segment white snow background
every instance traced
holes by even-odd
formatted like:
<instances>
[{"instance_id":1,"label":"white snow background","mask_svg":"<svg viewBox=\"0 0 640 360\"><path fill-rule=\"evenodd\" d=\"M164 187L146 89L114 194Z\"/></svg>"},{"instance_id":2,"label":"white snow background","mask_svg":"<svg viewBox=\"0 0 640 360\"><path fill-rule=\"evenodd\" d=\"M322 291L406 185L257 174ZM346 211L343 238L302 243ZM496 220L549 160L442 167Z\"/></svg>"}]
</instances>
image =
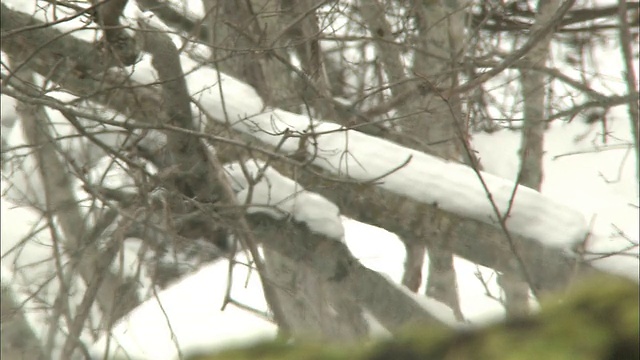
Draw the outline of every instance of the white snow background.
<instances>
[{"instance_id":1,"label":"white snow background","mask_svg":"<svg viewBox=\"0 0 640 360\"><path fill-rule=\"evenodd\" d=\"M570 123L555 121L546 133L545 147L543 196L533 191L519 190L516 207L509 221L510 230L541 240L552 246L567 248L590 230L589 250L596 252L618 251L629 245L621 233L638 243L638 186L635 179L635 157L624 148L593 152L594 147L603 145L599 140L602 129L576 118ZM203 268L142 304L112 330L110 349L119 348L132 357L146 359L176 359L177 343L184 353L202 348L220 348L252 340L271 337L277 332L274 325L258 316L230 305L220 311L226 286L228 263L221 261ZM386 172L412 156L411 162L404 168L385 179L384 188L428 202L437 201L444 208L489 222L493 216L484 193L473 172L466 168L351 131L327 134L320 137L319 144L324 160L315 164L338 174L348 171L353 178L368 179ZM401 242L390 232L345 218L338 218L338 208L320 196L306 191L290 180L270 171L267 175L272 184L283 185L254 189L253 211L262 211L260 205L275 205L279 212L271 211L271 216L289 213L297 220L307 222L310 228L346 242L352 252L363 264L400 282L405 254ZM302 131L309 128L309 118L276 109L264 109L263 103L252 88L223 74L222 82L228 115L235 121L248 115L253 123L238 122L236 128L269 143L279 143L279 137L269 136L257 130L281 131L285 128ZM472 145L478 152L485 170L484 177L503 211L510 194L519 167L520 132L504 130L489 134L475 134ZM488 280L491 293L500 294L491 270L479 267L463 259L455 258L462 312L473 325L504 317L504 308L488 296L476 275L480 273ZM2 253L20 241L41 218L33 211L16 205L5 195L8 185L4 178L19 183L12 191L26 192L36 201L41 195L28 186L36 188L40 181L30 168L25 173L3 174L2 191ZM222 119L218 88L216 71L210 68L199 68L188 74L187 80L190 91L210 113ZM266 306L258 277L254 274L248 277L246 266L235 266L232 294L235 300L265 312ZM622 93L626 90L619 71L622 67L618 48L603 46L600 50L610 64L599 68L607 83L595 81L592 85L597 91ZM2 94L2 137L11 147L24 144L19 117L14 111L15 101ZM597 266L633 279L638 279L638 256L618 255L598 260ZM608 113L608 131L618 137L620 144L631 141L628 113L624 106L618 106ZM157 81L149 57L145 56L132 70L134 79L142 83ZM30 245L29 259L23 256L19 261L34 262L50 256L46 235L40 234L41 244ZM126 178L110 167L107 158L103 165L96 168L96 176L107 173L114 184L126 184ZM134 1L129 1L126 11L129 17L149 20L152 26L163 28L163 24L136 9ZM12 260L3 257L3 283L7 279L24 284L42 274L30 273L22 280L4 267ZM227 166L240 202L244 201L241 175L231 164ZM351 152L357 160L349 163L330 150L343 147L348 136ZM1 0L14 8L31 13L33 7L30 2ZM417 179L426 182L431 190L419 194L409 185ZM337 125L318 121L313 125L316 132L335 130ZM187 1L185 6L196 15L203 12L199 1ZM92 42L96 35L91 29L72 34ZM183 55L182 61L185 73L197 66L195 62ZM298 143L294 138L283 146L283 151L296 151ZM56 111L47 111L54 122L62 124L66 122ZM104 349L107 337L92 346L97 355ZM67 30L79 26L71 21L56 26ZM35 329L41 321L35 310L31 317ZM137 251L135 241L130 241L131 255ZM55 129L64 134L70 130L61 125ZM395 156L383 158L371 149ZM562 49L554 49L554 56L562 56ZM308 211L310 204L323 212ZM425 262L423 279L429 268ZM637 246L630 255L638 255Z\"/></svg>"}]
</instances>

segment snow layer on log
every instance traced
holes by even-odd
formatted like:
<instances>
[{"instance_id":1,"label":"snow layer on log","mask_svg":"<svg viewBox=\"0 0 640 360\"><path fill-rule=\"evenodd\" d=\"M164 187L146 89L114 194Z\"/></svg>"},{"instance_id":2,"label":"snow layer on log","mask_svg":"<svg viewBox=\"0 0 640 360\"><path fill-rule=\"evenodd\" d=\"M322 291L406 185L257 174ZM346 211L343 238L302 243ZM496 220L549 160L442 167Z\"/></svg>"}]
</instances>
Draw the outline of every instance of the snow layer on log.
<instances>
[{"instance_id":1,"label":"snow layer on log","mask_svg":"<svg viewBox=\"0 0 640 360\"><path fill-rule=\"evenodd\" d=\"M225 165L225 169L229 177L232 186L236 192L239 203L249 205L247 213L264 213L276 219L281 219L291 216L295 221L305 223L311 231L342 241L344 237L344 229L338 207L329 200L318 194L307 191L298 183L282 175L274 169L266 166L264 162L256 160L249 160L243 164L235 163Z\"/></svg>"}]
</instances>

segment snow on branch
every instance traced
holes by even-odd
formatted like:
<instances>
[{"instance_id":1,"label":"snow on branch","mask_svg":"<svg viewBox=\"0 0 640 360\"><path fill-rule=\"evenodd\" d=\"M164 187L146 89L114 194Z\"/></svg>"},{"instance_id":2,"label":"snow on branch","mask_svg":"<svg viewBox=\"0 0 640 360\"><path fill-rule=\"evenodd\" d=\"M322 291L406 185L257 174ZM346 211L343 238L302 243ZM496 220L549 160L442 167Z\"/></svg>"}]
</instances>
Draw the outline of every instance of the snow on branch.
<instances>
[{"instance_id":1,"label":"snow on branch","mask_svg":"<svg viewBox=\"0 0 640 360\"><path fill-rule=\"evenodd\" d=\"M494 213L487 193L482 187L477 175L472 168L398 145L389 141L344 128L338 124L314 119L279 109L264 109L262 100L252 88L238 80L222 74L218 80L218 71L207 67L196 68L195 62L183 56L182 61L190 91L215 120L229 124L235 129L289 154L303 150L312 163L332 174L345 178L366 182L389 174L375 183L381 188L426 204L435 204L443 210L496 226L500 223ZM531 189L520 186L515 193L514 203L509 208L516 183L487 173L480 172L502 216L510 209L506 223L508 230L518 235L537 240L546 245L568 249L583 239L588 231L586 221L580 213ZM220 80L221 86L211 85ZM407 161L406 166L398 167Z\"/></svg>"},{"instance_id":2,"label":"snow on branch","mask_svg":"<svg viewBox=\"0 0 640 360\"><path fill-rule=\"evenodd\" d=\"M295 221L305 223L311 231L340 241L344 240L344 230L338 207L330 201L322 196L305 190L300 184L282 175L274 169L269 167L264 162L257 160L249 160L243 164L235 163L225 165L225 170L229 176L231 185L236 192L239 203L249 205L247 213L264 213L275 219L281 219L291 216Z\"/></svg>"}]
</instances>

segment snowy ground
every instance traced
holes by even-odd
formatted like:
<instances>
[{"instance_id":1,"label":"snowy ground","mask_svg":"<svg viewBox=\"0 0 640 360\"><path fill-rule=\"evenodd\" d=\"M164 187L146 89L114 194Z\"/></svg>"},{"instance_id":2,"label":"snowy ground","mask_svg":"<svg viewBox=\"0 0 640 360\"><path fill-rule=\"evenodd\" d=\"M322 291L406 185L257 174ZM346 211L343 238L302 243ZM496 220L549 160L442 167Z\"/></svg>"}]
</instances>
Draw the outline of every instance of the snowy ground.
<instances>
[{"instance_id":1,"label":"snowy ground","mask_svg":"<svg viewBox=\"0 0 640 360\"><path fill-rule=\"evenodd\" d=\"M592 230L604 238L617 233L613 225L626 233L638 243L638 216L636 186L633 180L634 165L630 155L624 164L625 150L616 150L571 156L553 160L554 156L576 150L572 143L575 135L590 130L585 124L577 123L553 127L548 131L546 172L543 192L567 203L579 210L589 219L596 215ZM232 343L272 336L276 330L273 325L256 316L230 306L224 312L219 311L223 296L227 269L226 264L220 263L205 267L195 274L159 294L164 308L170 319L177 339L184 349L207 348L219 348ZM387 274L398 283L403 275L404 248L394 235L382 229L345 219L345 237L351 252L368 267ZM155 300L150 300L139 309L122 325L115 330L119 339L130 352L154 359L172 359L176 352L163 314ZM456 258L455 264L460 290L461 307L466 318L475 324L504 317L504 310L498 302L485 294L485 289L475 275L479 270L488 281L493 295L500 294L491 270L479 267L463 259ZM487 169L507 178L514 178L517 171L517 151L519 144L519 133L505 131L497 134L476 136L473 143L479 151ZM264 311L265 305L257 276L252 276L248 288L243 288L246 272L237 271L234 280L234 298ZM616 257L616 261L629 262L623 271L637 271L637 258ZM623 178L618 183L607 183L604 178L616 178L619 166L623 166ZM427 278L428 264L425 264L423 278ZM603 250L611 250L605 242ZM510 154L503 149L513 149ZM618 125L624 130L624 122Z\"/></svg>"}]
</instances>

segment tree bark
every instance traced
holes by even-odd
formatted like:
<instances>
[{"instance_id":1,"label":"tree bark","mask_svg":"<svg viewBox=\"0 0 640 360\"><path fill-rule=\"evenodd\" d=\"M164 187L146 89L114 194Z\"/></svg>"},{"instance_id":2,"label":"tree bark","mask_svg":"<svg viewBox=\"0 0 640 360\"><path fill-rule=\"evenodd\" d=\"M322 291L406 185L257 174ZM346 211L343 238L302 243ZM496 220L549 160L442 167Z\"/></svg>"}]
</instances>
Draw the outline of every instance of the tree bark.
<instances>
[{"instance_id":1,"label":"tree bark","mask_svg":"<svg viewBox=\"0 0 640 360\"><path fill-rule=\"evenodd\" d=\"M403 63L401 52L404 46L395 42L392 28L385 17L385 4L375 1L361 7L362 15L370 31L376 40L375 45L390 83L395 85L390 88L393 97L397 97L403 94L409 98L398 107L399 113L398 120L389 120L401 129L400 134L394 139L402 145L433 154L446 159L459 160L461 155L459 141L466 141L466 137L459 129L465 128L459 123L461 118L460 103L457 98L445 99L439 94L421 95L421 87L434 87L451 88L457 84L457 75L454 64L458 63L462 41L457 34L464 34L464 4L459 5L461 9L450 9L439 3L415 3L412 10L418 29L413 45L417 49L413 51L414 65L410 67ZM428 294L449 304L462 319L458 297L455 271L453 265L453 254L446 246L448 239L439 237L427 237L426 242L429 258L429 270L426 289ZM416 291L416 281L420 281L422 268L418 263L424 259L424 250L417 246L418 242L411 239L404 239L407 256L403 284ZM414 74L431 83L420 85L415 81L420 79L408 77L405 73L405 68L413 68ZM446 226L444 224L432 223L436 227Z\"/></svg>"},{"instance_id":2,"label":"tree bark","mask_svg":"<svg viewBox=\"0 0 640 360\"><path fill-rule=\"evenodd\" d=\"M629 24L627 20L627 12L628 8L626 0L618 0L618 17L620 24L619 36L620 40L622 57L625 65L625 78L630 97L628 109L636 159L636 180L640 182L640 145L639 140L640 134L639 125L640 119L639 102L640 96L638 90L638 85L637 74L635 73L634 60L632 48L631 34L629 28ZM635 7L637 11L637 3Z\"/></svg>"},{"instance_id":3,"label":"tree bark","mask_svg":"<svg viewBox=\"0 0 640 360\"><path fill-rule=\"evenodd\" d=\"M520 69L522 90L524 101L524 127L522 131L522 140L520 152L521 163L518 178L519 184L540 191L543 177L544 135L547 122L544 112L547 87L547 77L542 73L535 71L534 67L540 66L544 67L549 55L549 47L553 31L535 45L532 50L522 60L534 68L524 68ZM505 293L507 316L518 317L527 314L529 310L529 285L508 274L499 274L499 281ZM548 23L560 6L560 0L539 0L538 5L538 11L532 31L537 31Z\"/></svg>"},{"instance_id":4,"label":"tree bark","mask_svg":"<svg viewBox=\"0 0 640 360\"><path fill-rule=\"evenodd\" d=\"M5 282L5 276L3 275L1 298L0 300L1 308L0 315L2 319L0 331L0 355L6 359L23 359L44 360L49 358L44 353L42 344L35 334L34 330L26 317L22 308L21 301L18 301L11 285Z\"/></svg>"}]
</instances>

